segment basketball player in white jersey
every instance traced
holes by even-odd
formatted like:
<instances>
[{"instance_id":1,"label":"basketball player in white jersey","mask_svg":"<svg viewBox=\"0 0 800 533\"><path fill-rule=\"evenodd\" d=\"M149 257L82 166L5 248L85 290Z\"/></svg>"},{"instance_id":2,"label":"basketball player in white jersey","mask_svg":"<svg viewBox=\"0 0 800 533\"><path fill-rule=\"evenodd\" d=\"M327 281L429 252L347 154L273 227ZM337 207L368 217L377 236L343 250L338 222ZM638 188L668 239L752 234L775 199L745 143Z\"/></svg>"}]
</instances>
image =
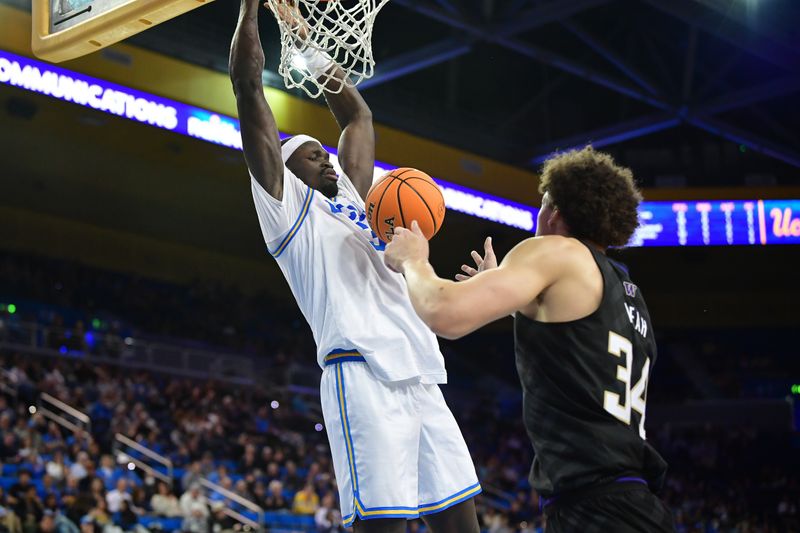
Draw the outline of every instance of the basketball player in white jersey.
<instances>
[{"instance_id":1,"label":"basketball player in white jersey","mask_svg":"<svg viewBox=\"0 0 800 533\"><path fill-rule=\"evenodd\" d=\"M239 22L231 45L230 72L240 117L245 158L251 174L251 187L258 218L269 253L275 258L313 332L318 349L317 360L322 369L321 399L345 524L358 532L405 533L407 520L422 517L434 533L477 533L479 528L473 499L481 490L469 452L455 420L444 400L438 385L446 382L445 365L434 334L414 313L403 277L386 268L383 257L385 245L367 226L364 199L374 176L374 133L370 110L355 88L344 87L340 93L324 92L329 106L342 129L338 155L344 174L337 176L328 153L317 140L301 134L281 143L274 118L265 98L261 80L265 59L258 32L259 0L242 0ZM308 64L320 73L336 68L338 84L344 73L323 53L304 51ZM300 13L289 6L290 16L298 17Z\"/></svg>"}]
</instances>

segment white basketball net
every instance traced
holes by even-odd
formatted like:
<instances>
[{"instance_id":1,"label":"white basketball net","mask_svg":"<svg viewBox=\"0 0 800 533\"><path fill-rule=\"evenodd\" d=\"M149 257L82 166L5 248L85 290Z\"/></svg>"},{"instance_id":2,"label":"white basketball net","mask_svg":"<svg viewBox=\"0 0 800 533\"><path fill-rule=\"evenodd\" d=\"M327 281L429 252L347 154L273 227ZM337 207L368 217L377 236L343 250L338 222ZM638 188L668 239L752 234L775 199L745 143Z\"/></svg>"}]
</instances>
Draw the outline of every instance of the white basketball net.
<instances>
[{"instance_id":1,"label":"white basketball net","mask_svg":"<svg viewBox=\"0 0 800 533\"><path fill-rule=\"evenodd\" d=\"M324 89L332 92L340 92L346 85L352 87L373 76L375 64L372 53L372 33L374 21L378 13L389 0L266 0L278 22L281 36L281 58L278 72L284 79L287 88L300 88L313 98L320 96ZM314 50L328 54L344 73L344 84L336 82L330 83L337 69L330 68L323 73L310 69L300 54L301 50L305 51ZM278 15L280 9L286 10L286 5L295 6L300 20Z\"/></svg>"}]
</instances>

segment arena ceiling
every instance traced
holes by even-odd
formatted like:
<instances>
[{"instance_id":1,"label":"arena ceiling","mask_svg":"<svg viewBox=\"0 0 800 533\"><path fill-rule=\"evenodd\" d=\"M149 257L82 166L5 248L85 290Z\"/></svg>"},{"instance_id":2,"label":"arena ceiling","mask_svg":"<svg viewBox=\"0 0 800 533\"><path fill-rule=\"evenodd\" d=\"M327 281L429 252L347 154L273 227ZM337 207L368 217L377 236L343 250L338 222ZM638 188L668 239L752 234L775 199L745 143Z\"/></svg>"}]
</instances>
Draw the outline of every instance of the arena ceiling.
<instances>
[{"instance_id":1,"label":"arena ceiling","mask_svg":"<svg viewBox=\"0 0 800 533\"><path fill-rule=\"evenodd\" d=\"M377 18L374 40L378 74L361 88L380 122L522 167L534 168L552 151L593 141L636 169L645 186L798 184L800 175L800 4L793 0L391 0ZM229 42L235 25L239 1L219 1L134 37L133 43L220 70L226 70ZM282 87L282 82L274 73L278 57L276 26L266 12L260 25L268 60L267 83Z\"/></svg>"},{"instance_id":2,"label":"arena ceiling","mask_svg":"<svg viewBox=\"0 0 800 533\"><path fill-rule=\"evenodd\" d=\"M378 73L361 87L379 122L521 167L536 168L551 151L593 142L635 169L644 186L796 185L800 178L800 5L795 0L391 0L378 17L373 41ZM129 39L134 44L213 69L226 71L229 45L240 2L220 0ZM283 81L275 74L278 58L277 27L265 11L260 29L268 60L265 82L283 89ZM31 0L0 0L26 8Z\"/></svg>"}]
</instances>

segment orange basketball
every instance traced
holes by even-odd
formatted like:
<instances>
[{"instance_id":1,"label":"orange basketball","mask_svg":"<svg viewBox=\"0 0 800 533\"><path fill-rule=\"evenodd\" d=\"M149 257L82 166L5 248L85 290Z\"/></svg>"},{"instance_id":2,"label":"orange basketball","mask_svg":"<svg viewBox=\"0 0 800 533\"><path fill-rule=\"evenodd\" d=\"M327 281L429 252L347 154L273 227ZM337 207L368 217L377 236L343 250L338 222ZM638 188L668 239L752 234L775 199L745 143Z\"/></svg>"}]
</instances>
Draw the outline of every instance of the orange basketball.
<instances>
[{"instance_id":1,"label":"orange basketball","mask_svg":"<svg viewBox=\"0 0 800 533\"><path fill-rule=\"evenodd\" d=\"M430 239L440 230L445 214L445 201L441 190L429 175L414 168L398 168L386 174L373 184L367 195L366 202L368 223L374 232L385 242L390 242L396 227L410 228L412 221L416 220L426 238Z\"/></svg>"}]
</instances>

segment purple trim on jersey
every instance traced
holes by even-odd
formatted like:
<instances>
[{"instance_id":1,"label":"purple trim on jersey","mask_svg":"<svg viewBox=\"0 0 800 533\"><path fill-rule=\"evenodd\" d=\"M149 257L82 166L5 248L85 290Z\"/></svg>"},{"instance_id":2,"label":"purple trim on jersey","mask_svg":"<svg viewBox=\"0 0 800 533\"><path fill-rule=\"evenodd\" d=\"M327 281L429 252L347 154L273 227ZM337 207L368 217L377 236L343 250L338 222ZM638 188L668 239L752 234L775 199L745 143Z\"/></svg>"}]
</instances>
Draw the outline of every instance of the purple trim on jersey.
<instances>
[{"instance_id":1,"label":"purple trim on jersey","mask_svg":"<svg viewBox=\"0 0 800 533\"><path fill-rule=\"evenodd\" d=\"M613 482L616 483L637 483L641 484L648 485L647 481L642 478L636 477L620 477ZM550 498L540 498L539 503L539 508L540 512L546 507L556 502L559 498L559 496L554 496Z\"/></svg>"},{"instance_id":2,"label":"purple trim on jersey","mask_svg":"<svg viewBox=\"0 0 800 533\"><path fill-rule=\"evenodd\" d=\"M623 477L619 478L615 481L616 483L633 482L642 484L647 485L647 481L642 478L636 477Z\"/></svg>"}]
</instances>

